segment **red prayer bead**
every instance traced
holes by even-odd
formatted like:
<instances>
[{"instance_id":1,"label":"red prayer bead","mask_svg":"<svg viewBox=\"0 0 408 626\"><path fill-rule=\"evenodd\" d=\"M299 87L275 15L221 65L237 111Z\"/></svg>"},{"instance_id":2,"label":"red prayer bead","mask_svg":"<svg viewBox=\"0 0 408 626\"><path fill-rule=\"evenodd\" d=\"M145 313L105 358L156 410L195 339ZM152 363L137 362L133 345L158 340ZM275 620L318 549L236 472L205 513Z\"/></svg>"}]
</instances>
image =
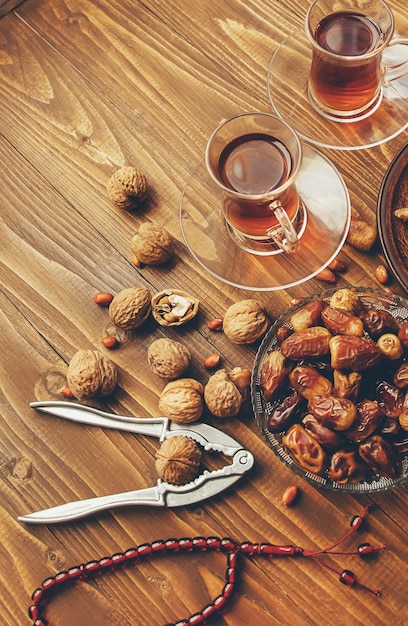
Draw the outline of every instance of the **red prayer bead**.
<instances>
[{"instance_id":1,"label":"red prayer bead","mask_svg":"<svg viewBox=\"0 0 408 626\"><path fill-rule=\"evenodd\" d=\"M226 575L225 577L227 582L234 583L236 580L236 568L228 568L226 571Z\"/></svg>"},{"instance_id":2,"label":"red prayer bead","mask_svg":"<svg viewBox=\"0 0 408 626\"><path fill-rule=\"evenodd\" d=\"M193 540L193 548L198 549L204 550L204 552L207 548L207 543L205 538L203 537L195 537Z\"/></svg>"},{"instance_id":3,"label":"red prayer bead","mask_svg":"<svg viewBox=\"0 0 408 626\"><path fill-rule=\"evenodd\" d=\"M125 557L126 560L130 560L137 559L139 555L137 548L132 548L130 549L129 549L124 553Z\"/></svg>"},{"instance_id":4,"label":"red prayer bead","mask_svg":"<svg viewBox=\"0 0 408 626\"><path fill-rule=\"evenodd\" d=\"M232 539L228 538L223 538L221 541L221 549L224 550L233 550L238 547L236 543Z\"/></svg>"},{"instance_id":5,"label":"red prayer bead","mask_svg":"<svg viewBox=\"0 0 408 626\"><path fill-rule=\"evenodd\" d=\"M32 600L37 603L40 603L44 594L44 590L40 588L37 588L33 593L31 597Z\"/></svg>"},{"instance_id":6,"label":"red prayer bead","mask_svg":"<svg viewBox=\"0 0 408 626\"><path fill-rule=\"evenodd\" d=\"M202 613L203 618L205 619L209 617L216 612L217 612L218 609L215 607L213 603L212 603L203 608Z\"/></svg>"},{"instance_id":7,"label":"red prayer bead","mask_svg":"<svg viewBox=\"0 0 408 626\"><path fill-rule=\"evenodd\" d=\"M157 552L166 550L165 549L165 542L162 540L158 540L160 541L156 541L151 544L144 544L143 546L139 546L138 551L140 554L141 552L141 548L143 548L144 552L142 553L147 553L151 552L152 551ZM148 548L150 548L149 552L147 552Z\"/></svg>"},{"instance_id":8,"label":"red prayer bead","mask_svg":"<svg viewBox=\"0 0 408 626\"><path fill-rule=\"evenodd\" d=\"M113 555L112 556L112 563L114 564L118 564L122 563L125 559L125 557L124 553L118 553Z\"/></svg>"},{"instance_id":9,"label":"red prayer bead","mask_svg":"<svg viewBox=\"0 0 408 626\"><path fill-rule=\"evenodd\" d=\"M356 582L356 578L354 574L349 570L343 570L343 571L340 576L340 582L348 586L353 586Z\"/></svg>"},{"instance_id":10,"label":"red prayer bead","mask_svg":"<svg viewBox=\"0 0 408 626\"><path fill-rule=\"evenodd\" d=\"M227 559L227 565L231 568L236 568L237 564L238 557L238 553L236 552L232 552L228 554Z\"/></svg>"},{"instance_id":11,"label":"red prayer bead","mask_svg":"<svg viewBox=\"0 0 408 626\"><path fill-rule=\"evenodd\" d=\"M367 543L363 543L358 546L358 554L363 557L374 552L375 549L374 548L371 544Z\"/></svg>"},{"instance_id":12,"label":"red prayer bead","mask_svg":"<svg viewBox=\"0 0 408 626\"><path fill-rule=\"evenodd\" d=\"M188 551L192 551L193 546L193 542L191 538L183 538L179 540L179 545L180 549L186 550Z\"/></svg>"},{"instance_id":13,"label":"red prayer bead","mask_svg":"<svg viewBox=\"0 0 408 626\"><path fill-rule=\"evenodd\" d=\"M30 619L35 620L39 618L40 616L41 610L39 606L37 605L32 605L31 607L30 605L28 612Z\"/></svg>"},{"instance_id":14,"label":"red prayer bead","mask_svg":"<svg viewBox=\"0 0 408 626\"><path fill-rule=\"evenodd\" d=\"M234 590L234 584L231 582L227 582L224 587L222 593L222 594L224 598L229 598L232 594Z\"/></svg>"},{"instance_id":15,"label":"red prayer bead","mask_svg":"<svg viewBox=\"0 0 408 626\"><path fill-rule=\"evenodd\" d=\"M220 550L221 546L221 539L217 537L210 537L208 538L207 539L207 544L208 548L216 550Z\"/></svg>"},{"instance_id":16,"label":"red prayer bead","mask_svg":"<svg viewBox=\"0 0 408 626\"><path fill-rule=\"evenodd\" d=\"M43 581L42 586L43 590L48 589L54 586L55 585L55 581L54 578L48 578Z\"/></svg>"},{"instance_id":17,"label":"red prayer bead","mask_svg":"<svg viewBox=\"0 0 408 626\"><path fill-rule=\"evenodd\" d=\"M164 542L156 542L153 544L141 544L137 549L138 555L142 556L149 555L153 552L162 551L164 550Z\"/></svg>"},{"instance_id":18,"label":"red prayer bead","mask_svg":"<svg viewBox=\"0 0 408 626\"><path fill-rule=\"evenodd\" d=\"M219 611L223 609L227 601L227 599L225 596L221 595L220 595L216 597L213 603L217 610Z\"/></svg>"},{"instance_id":19,"label":"red prayer bead","mask_svg":"<svg viewBox=\"0 0 408 626\"><path fill-rule=\"evenodd\" d=\"M77 566L70 568L67 572L69 580L70 579L75 579L81 576L83 571L83 565L79 566Z\"/></svg>"},{"instance_id":20,"label":"red prayer bead","mask_svg":"<svg viewBox=\"0 0 408 626\"><path fill-rule=\"evenodd\" d=\"M190 626L197 626L197 625L202 623L203 619L202 615L201 613L197 613L192 615L188 618L187 623Z\"/></svg>"},{"instance_id":21,"label":"red prayer bead","mask_svg":"<svg viewBox=\"0 0 408 626\"><path fill-rule=\"evenodd\" d=\"M94 571L98 569L99 565L97 561L90 561L84 565L84 569L86 572L90 572Z\"/></svg>"}]
</instances>

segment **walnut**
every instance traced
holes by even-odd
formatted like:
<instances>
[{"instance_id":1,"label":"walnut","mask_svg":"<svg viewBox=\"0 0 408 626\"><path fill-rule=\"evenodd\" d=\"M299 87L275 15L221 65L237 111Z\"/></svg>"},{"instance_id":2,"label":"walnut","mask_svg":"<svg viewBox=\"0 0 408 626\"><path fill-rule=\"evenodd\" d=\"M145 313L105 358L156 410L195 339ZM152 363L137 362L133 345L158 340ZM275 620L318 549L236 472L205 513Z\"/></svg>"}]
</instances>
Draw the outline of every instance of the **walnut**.
<instances>
[{"instance_id":1,"label":"walnut","mask_svg":"<svg viewBox=\"0 0 408 626\"><path fill-rule=\"evenodd\" d=\"M200 301L183 291L167 289L158 293L152 298L152 314L155 320L162 326L179 326L191 320L197 314Z\"/></svg>"},{"instance_id":2,"label":"walnut","mask_svg":"<svg viewBox=\"0 0 408 626\"><path fill-rule=\"evenodd\" d=\"M151 312L151 295L148 289L141 287L132 287L122 291L115 295L109 306L108 313L111 320L116 326L124 330L129 330L140 327L147 319Z\"/></svg>"},{"instance_id":3,"label":"walnut","mask_svg":"<svg viewBox=\"0 0 408 626\"><path fill-rule=\"evenodd\" d=\"M203 400L204 386L199 382L190 378L182 378L168 383L163 390L159 400L159 409L162 414L177 423L189 423L197 420L202 416L204 405Z\"/></svg>"},{"instance_id":4,"label":"walnut","mask_svg":"<svg viewBox=\"0 0 408 626\"><path fill-rule=\"evenodd\" d=\"M202 454L201 450L196 442L192 439L186 436L172 436L164 441L159 449L156 453L156 459L155 466L159 477L166 482L174 484L184 484L189 482L195 478L198 472L200 466Z\"/></svg>"},{"instance_id":5,"label":"walnut","mask_svg":"<svg viewBox=\"0 0 408 626\"><path fill-rule=\"evenodd\" d=\"M164 228L145 221L140 225L138 230L134 235L131 242L132 263L138 267L142 264L149 265L158 265L163 264L169 261L173 254L174 242L173 237Z\"/></svg>"},{"instance_id":6,"label":"walnut","mask_svg":"<svg viewBox=\"0 0 408 626\"><path fill-rule=\"evenodd\" d=\"M210 377L204 389L204 400L210 412L215 416L221 418L233 417L239 413L243 399L242 395L235 384L230 378L225 369L220 369Z\"/></svg>"},{"instance_id":7,"label":"walnut","mask_svg":"<svg viewBox=\"0 0 408 626\"><path fill-rule=\"evenodd\" d=\"M191 361L191 354L189 350L179 342L166 338L159 338L150 344L147 355L149 365L154 373L163 378L174 379L183 375L189 366Z\"/></svg>"},{"instance_id":8,"label":"walnut","mask_svg":"<svg viewBox=\"0 0 408 626\"><path fill-rule=\"evenodd\" d=\"M107 193L109 198L118 208L125 209L129 209L134 208L146 198L148 186L145 175L133 166L123 166L112 175L107 184Z\"/></svg>"},{"instance_id":9,"label":"walnut","mask_svg":"<svg viewBox=\"0 0 408 626\"><path fill-rule=\"evenodd\" d=\"M240 344L249 344L254 342L263 336L268 328L269 324L269 320L263 307L257 300L251 299L245 299L231 305L226 312L223 321L223 329L225 334L233 343Z\"/></svg>"},{"instance_id":10,"label":"walnut","mask_svg":"<svg viewBox=\"0 0 408 626\"><path fill-rule=\"evenodd\" d=\"M115 365L110 359L97 350L88 349L90 350L79 350L72 358L69 364L67 374L67 383L73 394L77 399L90 398L96 395L106 396L111 394L115 387L117 382L117 373Z\"/></svg>"}]
</instances>

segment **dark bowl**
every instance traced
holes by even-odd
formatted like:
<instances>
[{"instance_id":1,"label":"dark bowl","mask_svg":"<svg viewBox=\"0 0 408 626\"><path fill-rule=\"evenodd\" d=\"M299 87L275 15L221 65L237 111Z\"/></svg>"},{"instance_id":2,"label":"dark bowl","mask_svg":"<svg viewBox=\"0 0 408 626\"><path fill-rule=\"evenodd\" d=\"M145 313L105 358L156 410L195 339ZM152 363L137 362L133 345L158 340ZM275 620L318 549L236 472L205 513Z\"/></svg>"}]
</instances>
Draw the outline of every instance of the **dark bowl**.
<instances>
[{"instance_id":1,"label":"dark bowl","mask_svg":"<svg viewBox=\"0 0 408 626\"><path fill-rule=\"evenodd\" d=\"M387 263L396 278L404 290L408 290L408 223L395 216L395 211L408 206L408 143L392 161L384 177L379 194L377 206L377 225L380 243Z\"/></svg>"}]
</instances>

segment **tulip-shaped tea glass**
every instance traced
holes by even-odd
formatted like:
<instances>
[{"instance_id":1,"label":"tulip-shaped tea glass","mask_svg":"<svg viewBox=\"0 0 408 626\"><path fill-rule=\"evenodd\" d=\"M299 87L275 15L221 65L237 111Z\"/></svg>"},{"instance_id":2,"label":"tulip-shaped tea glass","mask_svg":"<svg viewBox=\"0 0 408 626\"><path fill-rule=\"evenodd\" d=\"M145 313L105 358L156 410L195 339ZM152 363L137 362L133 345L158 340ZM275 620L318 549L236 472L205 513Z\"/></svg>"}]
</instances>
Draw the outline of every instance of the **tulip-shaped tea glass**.
<instances>
[{"instance_id":1,"label":"tulip-shaped tea glass","mask_svg":"<svg viewBox=\"0 0 408 626\"><path fill-rule=\"evenodd\" d=\"M297 190L296 181L302 162L302 147L297 134L284 122L275 116L265 113L255 112L240 114L221 123L212 134L208 141L205 155L207 170L220 191L220 199L223 215L235 241L244 249L255 254L272 254L278 252L295 253L298 249L305 208Z\"/></svg>"},{"instance_id":2,"label":"tulip-shaped tea glass","mask_svg":"<svg viewBox=\"0 0 408 626\"><path fill-rule=\"evenodd\" d=\"M383 53L387 47L404 44L408 44L408 38L393 38L395 25L393 13L383 0L347 0L334 2L331 0L315 0L309 8L306 18L306 32L312 47L312 60L309 77L309 99L318 112L330 119L348 121L353 118L362 119L372 114L381 103L384 84L396 79L408 73L408 61L388 67L383 61Z\"/></svg>"},{"instance_id":3,"label":"tulip-shaped tea glass","mask_svg":"<svg viewBox=\"0 0 408 626\"><path fill-rule=\"evenodd\" d=\"M401 10L392 12L384 0L313 0L306 13L303 27L289 35L272 53L268 70L267 89L273 112L290 125L300 137L317 146L341 150L352 150L377 146L395 137L408 127L408 12Z\"/></svg>"}]
</instances>

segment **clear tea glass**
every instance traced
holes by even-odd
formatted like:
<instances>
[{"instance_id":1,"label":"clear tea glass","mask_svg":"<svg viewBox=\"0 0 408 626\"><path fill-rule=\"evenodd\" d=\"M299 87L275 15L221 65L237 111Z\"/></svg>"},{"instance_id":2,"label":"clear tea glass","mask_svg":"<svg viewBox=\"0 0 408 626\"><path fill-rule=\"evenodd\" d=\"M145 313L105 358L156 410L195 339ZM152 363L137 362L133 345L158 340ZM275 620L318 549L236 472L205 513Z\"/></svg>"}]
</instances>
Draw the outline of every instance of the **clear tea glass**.
<instances>
[{"instance_id":1,"label":"clear tea glass","mask_svg":"<svg viewBox=\"0 0 408 626\"><path fill-rule=\"evenodd\" d=\"M262 253L278 249L290 253L295 252L299 245L299 236L295 227L301 205L301 201L296 186L296 179L302 163L302 147L297 135L287 124L277 117L266 113L255 112L241 114L221 123L208 140L205 157L207 170L220 190L222 210L226 221L236 237L248 251Z\"/></svg>"},{"instance_id":2,"label":"clear tea glass","mask_svg":"<svg viewBox=\"0 0 408 626\"><path fill-rule=\"evenodd\" d=\"M312 45L312 62L309 77L309 98L313 107L325 117L338 121L354 119L362 119L372 114L381 103L383 85L408 73L408 62L404 62L396 66L388 67L384 65L382 57L384 50L389 46L400 44L408 44L408 38L393 38L395 25L392 11L383 0L340 0L334 3L330 0L315 0L309 8L306 19L306 33Z\"/></svg>"}]
</instances>

